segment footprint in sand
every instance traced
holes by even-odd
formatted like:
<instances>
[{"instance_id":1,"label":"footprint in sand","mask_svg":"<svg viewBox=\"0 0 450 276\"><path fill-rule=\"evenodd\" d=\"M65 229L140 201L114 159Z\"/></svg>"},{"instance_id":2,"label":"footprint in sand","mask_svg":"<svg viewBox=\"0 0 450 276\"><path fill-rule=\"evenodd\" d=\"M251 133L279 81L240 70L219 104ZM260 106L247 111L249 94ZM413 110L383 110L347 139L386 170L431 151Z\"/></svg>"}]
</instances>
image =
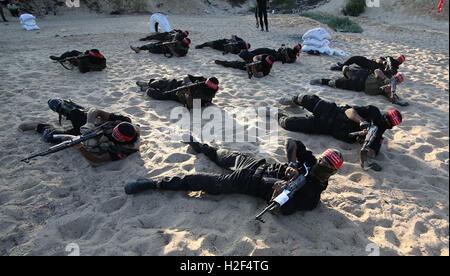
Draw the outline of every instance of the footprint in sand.
<instances>
[{"instance_id":1,"label":"footprint in sand","mask_svg":"<svg viewBox=\"0 0 450 276\"><path fill-rule=\"evenodd\" d=\"M120 98L123 96L123 93L119 92L115 92L111 93L111 96L115 97Z\"/></svg>"},{"instance_id":2,"label":"footprint in sand","mask_svg":"<svg viewBox=\"0 0 450 276\"><path fill-rule=\"evenodd\" d=\"M170 154L164 161L168 163L182 163L192 158L192 155L177 153L172 153L174 154Z\"/></svg>"},{"instance_id":3,"label":"footprint in sand","mask_svg":"<svg viewBox=\"0 0 450 276\"><path fill-rule=\"evenodd\" d=\"M358 183L360 182L363 176L361 173L354 173L352 174L348 177L350 181L352 181Z\"/></svg>"},{"instance_id":4,"label":"footprint in sand","mask_svg":"<svg viewBox=\"0 0 450 276\"><path fill-rule=\"evenodd\" d=\"M142 113L142 109L141 108L137 106L132 106L134 107L125 108L123 111L129 114L133 114Z\"/></svg>"},{"instance_id":5,"label":"footprint in sand","mask_svg":"<svg viewBox=\"0 0 450 276\"><path fill-rule=\"evenodd\" d=\"M186 164L181 167L186 171L190 171L195 167L191 164Z\"/></svg>"},{"instance_id":6,"label":"footprint in sand","mask_svg":"<svg viewBox=\"0 0 450 276\"><path fill-rule=\"evenodd\" d=\"M434 146L438 146L436 147L442 148L446 146L446 142L440 140L433 137L427 137L426 140L426 142L432 144ZM447 140L447 144L448 146L448 142Z\"/></svg>"},{"instance_id":7,"label":"footprint in sand","mask_svg":"<svg viewBox=\"0 0 450 276\"><path fill-rule=\"evenodd\" d=\"M85 235L91 228L93 223L93 217L91 216L81 216L83 217L78 217L74 220L70 220L58 226L58 231L60 232L62 239L73 240L79 239Z\"/></svg>"},{"instance_id":8,"label":"footprint in sand","mask_svg":"<svg viewBox=\"0 0 450 276\"><path fill-rule=\"evenodd\" d=\"M422 222L416 222L414 226L414 233L418 236L419 236L426 233L427 232L428 232L427 228L425 226Z\"/></svg>"},{"instance_id":9,"label":"footprint in sand","mask_svg":"<svg viewBox=\"0 0 450 276\"><path fill-rule=\"evenodd\" d=\"M430 153L434 150L433 149L430 145L422 145L415 149L413 149L414 154L418 157L422 159L424 159L426 154L429 153Z\"/></svg>"},{"instance_id":10,"label":"footprint in sand","mask_svg":"<svg viewBox=\"0 0 450 276\"><path fill-rule=\"evenodd\" d=\"M125 196L119 196L108 200L100 205L100 209L101 211L106 213L109 214L122 208L125 203L127 199Z\"/></svg>"},{"instance_id":11,"label":"footprint in sand","mask_svg":"<svg viewBox=\"0 0 450 276\"><path fill-rule=\"evenodd\" d=\"M399 247L401 243L400 242L396 235L392 230L387 230L389 231L385 231L384 236L385 234L385 239L395 246Z\"/></svg>"}]
</instances>

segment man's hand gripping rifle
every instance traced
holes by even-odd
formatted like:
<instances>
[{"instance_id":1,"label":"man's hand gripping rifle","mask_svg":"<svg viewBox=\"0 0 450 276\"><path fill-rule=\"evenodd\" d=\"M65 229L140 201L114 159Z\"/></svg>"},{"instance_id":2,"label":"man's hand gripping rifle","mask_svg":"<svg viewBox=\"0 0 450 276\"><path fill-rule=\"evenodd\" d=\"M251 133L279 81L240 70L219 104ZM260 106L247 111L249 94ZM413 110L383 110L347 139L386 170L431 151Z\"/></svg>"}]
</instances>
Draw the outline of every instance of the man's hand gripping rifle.
<instances>
[{"instance_id":1,"label":"man's hand gripping rifle","mask_svg":"<svg viewBox=\"0 0 450 276\"><path fill-rule=\"evenodd\" d=\"M379 88L384 89L390 86L391 90L391 97L389 98L394 99L395 97L399 97L396 94L397 83L397 79L396 76L392 76L390 80L390 83Z\"/></svg>"},{"instance_id":2,"label":"man's hand gripping rifle","mask_svg":"<svg viewBox=\"0 0 450 276\"><path fill-rule=\"evenodd\" d=\"M378 130L377 126L373 124L373 121L372 121L369 128L368 129L357 132L350 133L349 136L353 137L357 136L360 137L364 137L365 135L365 139L361 147L360 154L360 164L363 170L365 166L365 162L367 158L367 155L369 151L370 147L369 147L373 142L375 139Z\"/></svg>"},{"instance_id":3,"label":"man's hand gripping rifle","mask_svg":"<svg viewBox=\"0 0 450 276\"><path fill-rule=\"evenodd\" d=\"M254 61L256 62L249 63L245 65L245 67L247 71L249 79L251 79L253 76L253 72L252 70L253 66L260 64L261 64L262 61Z\"/></svg>"},{"instance_id":4,"label":"man's hand gripping rifle","mask_svg":"<svg viewBox=\"0 0 450 276\"><path fill-rule=\"evenodd\" d=\"M294 194L306 184L306 178L309 174L309 170L310 168L304 163L303 165L307 172L303 175L299 175L298 177L291 181L287 184L285 189L275 198L270 203L264 210L255 217L255 219L263 223L265 222L262 218L262 217L266 212L275 210L277 208L282 206L283 205L294 196Z\"/></svg>"},{"instance_id":5,"label":"man's hand gripping rifle","mask_svg":"<svg viewBox=\"0 0 450 276\"><path fill-rule=\"evenodd\" d=\"M80 55L73 57L67 57L63 59L58 60L58 61L65 69L70 70L74 70L72 69L76 66L78 66L78 60L89 56L89 54L80 54Z\"/></svg>"},{"instance_id":6,"label":"man's hand gripping rifle","mask_svg":"<svg viewBox=\"0 0 450 276\"><path fill-rule=\"evenodd\" d=\"M96 137L102 135L105 128L109 128L107 127L114 122L108 121L90 130L92 131L86 134L77 137L71 136L74 138L69 139L51 147L47 150L43 151L20 160L22 162L29 163L31 159L40 156L44 156L61 151L62 150L69 148L75 145ZM70 135L60 135L63 137L70 138ZM57 135L54 136L57 137Z\"/></svg>"}]
</instances>

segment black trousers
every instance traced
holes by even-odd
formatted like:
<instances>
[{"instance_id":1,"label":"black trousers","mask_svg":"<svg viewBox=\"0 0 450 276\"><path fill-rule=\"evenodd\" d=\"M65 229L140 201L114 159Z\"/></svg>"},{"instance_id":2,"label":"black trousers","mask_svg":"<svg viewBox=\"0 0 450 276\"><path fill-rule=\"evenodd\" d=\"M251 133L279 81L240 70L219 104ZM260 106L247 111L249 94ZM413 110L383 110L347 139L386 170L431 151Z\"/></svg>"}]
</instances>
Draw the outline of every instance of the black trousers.
<instances>
[{"instance_id":1,"label":"black trousers","mask_svg":"<svg viewBox=\"0 0 450 276\"><path fill-rule=\"evenodd\" d=\"M257 6L256 10L255 15L258 21L258 16L259 18L260 26L262 30L264 30L264 26L263 23L264 23L267 31L268 31L268 27L267 10L267 0L257 0ZM264 19L264 22L263 21Z\"/></svg>"},{"instance_id":2,"label":"black trousers","mask_svg":"<svg viewBox=\"0 0 450 276\"><path fill-rule=\"evenodd\" d=\"M7 21L4 14L3 9L3 7L1 3L0 6L0 14L4 22L6 22Z\"/></svg>"},{"instance_id":3,"label":"black trousers","mask_svg":"<svg viewBox=\"0 0 450 276\"><path fill-rule=\"evenodd\" d=\"M76 50L72 50L74 51L69 51L62 54L59 58L60 59L64 59L70 57L76 57L84 53L81 52Z\"/></svg>"},{"instance_id":4,"label":"black trousers","mask_svg":"<svg viewBox=\"0 0 450 276\"><path fill-rule=\"evenodd\" d=\"M168 47L167 46L156 43L152 43L139 47L140 50L147 50L152 53L157 54L169 54L171 53Z\"/></svg>"},{"instance_id":5,"label":"black trousers","mask_svg":"<svg viewBox=\"0 0 450 276\"><path fill-rule=\"evenodd\" d=\"M51 128L52 133L55 134L79 135L80 135L80 127L87 123L87 113L83 111L77 110L75 110L70 113L68 120L70 120L72 124L72 128L68 129L63 129ZM37 129L38 134L39 133L43 133L43 129Z\"/></svg>"},{"instance_id":6,"label":"black trousers","mask_svg":"<svg viewBox=\"0 0 450 276\"><path fill-rule=\"evenodd\" d=\"M342 110L334 103L328 102L321 99L315 95L304 95L301 100L297 100L296 104L304 108L313 114L312 116L293 117L287 116L280 116L278 121L280 126L286 130L311 134L331 135L336 139L351 143L355 142L354 138L348 136L349 131L348 122L350 121Z\"/></svg>"},{"instance_id":7,"label":"black trousers","mask_svg":"<svg viewBox=\"0 0 450 276\"><path fill-rule=\"evenodd\" d=\"M242 70L247 71L246 66L247 63L246 62L236 61L221 61L221 65L225 67L229 67Z\"/></svg>"},{"instance_id":8,"label":"black trousers","mask_svg":"<svg viewBox=\"0 0 450 276\"><path fill-rule=\"evenodd\" d=\"M197 46L197 48L201 48L208 47L218 50L223 51L225 51L225 44L227 44L231 42L229 39L222 39L218 40L206 42Z\"/></svg>"},{"instance_id":9,"label":"black trousers","mask_svg":"<svg viewBox=\"0 0 450 276\"><path fill-rule=\"evenodd\" d=\"M13 17L19 17L19 10L17 9L9 9L10 12Z\"/></svg>"},{"instance_id":10,"label":"black trousers","mask_svg":"<svg viewBox=\"0 0 450 276\"><path fill-rule=\"evenodd\" d=\"M160 33L156 33L141 39L139 40L142 41L153 40L157 40L163 42L168 42L172 40L173 36L174 35L169 32L164 32Z\"/></svg>"},{"instance_id":11,"label":"black trousers","mask_svg":"<svg viewBox=\"0 0 450 276\"><path fill-rule=\"evenodd\" d=\"M204 191L210 194L229 194L234 193L245 194L261 198L265 200L269 200L271 196L273 183L266 182L262 179L262 175L258 174L258 168L265 164L265 160L257 160L243 154L222 149L218 150L207 145L202 146L203 153L220 167L231 170L231 173L219 175L217 174L203 174L187 175L183 177L167 177L159 181L161 189L172 190L197 191Z\"/></svg>"},{"instance_id":12,"label":"black trousers","mask_svg":"<svg viewBox=\"0 0 450 276\"><path fill-rule=\"evenodd\" d=\"M373 72L375 70L380 68L380 63L379 65L376 61L365 58L367 57L359 56L354 56L350 58L342 65L346 66L345 65L349 66L355 64L362 68Z\"/></svg>"}]
</instances>

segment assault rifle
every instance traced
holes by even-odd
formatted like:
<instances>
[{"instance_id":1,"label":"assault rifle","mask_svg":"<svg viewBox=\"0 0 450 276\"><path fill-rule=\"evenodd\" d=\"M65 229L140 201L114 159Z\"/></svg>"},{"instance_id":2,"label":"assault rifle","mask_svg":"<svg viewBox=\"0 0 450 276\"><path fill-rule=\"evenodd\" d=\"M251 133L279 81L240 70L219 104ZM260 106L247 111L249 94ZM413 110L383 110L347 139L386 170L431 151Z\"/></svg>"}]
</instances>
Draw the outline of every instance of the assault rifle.
<instances>
[{"instance_id":1,"label":"assault rifle","mask_svg":"<svg viewBox=\"0 0 450 276\"><path fill-rule=\"evenodd\" d=\"M369 150L369 146L372 144L375 139L378 130L377 126L373 124L373 121L372 121L368 131L365 135L365 139L361 147L360 154L360 164L363 169L364 169L365 165L365 161L367 158L367 154ZM357 136L362 137L364 136L365 131L363 130L364 131L354 132L349 134L349 136L353 137Z\"/></svg>"},{"instance_id":2,"label":"assault rifle","mask_svg":"<svg viewBox=\"0 0 450 276\"><path fill-rule=\"evenodd\" d=\"M205 81L201 82L197 82L185 85L169 91L164 92L167 93L172 93L181 91L195 87L197 87L203 84L205 84Z\"/></svg>"},{"instance_id":3,"label":"assault rifle","mask_svg":"<svg viewBox=\"0 0 450 276\"><path fill-rule=\"evenodd\" d=\"M179 41L171 41L169 42L165 42L159 43L162 45L173 45L177 43Z\"/></svg>"},{"instance_id":4,"label":"assault rifle","mask_svg":"<svg viewBox=\"0 0 450 276\"><path fill-rule=\"evenodd\" d=\"M390 80L390 83L379 88L383 89L387 87L391 87L391 91L392 95L394 95L396 91L397 85L397 80L396 76L392 76Z\"/></svg>"},{"instance_id":5,"label":"assault rifle","mask_svg":"<svg viewBox=\"0 0 450 276\"><path fill-rule=\"evenodd\" d=\"M397 78L394 76L392 76L390 80L390 83L379 88L384 89L387 87L391 87L391 93L389 98L392 103L397 104L404 106L408 105L408 103L400 99L396 92L397 86Z\"/></svg>"},{"instance_id":6,"label":"assault rifle","mask_svg":"<svg viewBox=\"0 0 450 276\"><path fill-rule=\"evenodd\" d=\"M281 194L276 197L264 210L255 217L255 219L263 223L265 223L265 222L262 218L262 217L266 212L274 210L279 207L283 205L294 196L295 193L306 184L306 177L308 176L310 167L309 169L305 162L303 165L306 170L306 172L304 175L300 175L295 179L289 182L286 186L286 187Z\"/></svg>"},{"instance_id":7,"label":"assault rifle","mask_svg":"<svg viewBox=\"0 0 450 276\"><path fill-rule=\"evenodd\" d=\"M78 59L79 59L90 56L88 55L90 54L80 54L80 55L73 57L67 57L63 59L58 60L58 61L65 69L69 70L73 70L74 66L75 66L73 62ZM67 67L65 63L68 62L69 65L70 63L70 67Z\"/></svg>"},{"instance_id":8,"label":"assault rifle","mask_svg":"<svg viewBox=\"0 0 450 276\"><path fill-rule=\"evenodd\" d=\"M248 75L248 76L250 80L253 76L252 66L257 65L262 63L262 61L257 61L255 62L249 63L245 65L246 67L246 68Z\"/></svg>"},{"instance_id":9,"label":"assault rifle","mask_svg":"<svg viewBox=\"0 0 450 276\"><path fill-rule=\"evenodd\" d=\"M67 140L60 143L51 147L47 150L32 155L26 158L19 160L22 162L29 163L31 159L32 159L39 156L45 156L54 153L58 152L71 147L75 145L88 140L99 136L103 134L103 130L109 126L109 125L114 122L108 121L90 130L92 131L84 135L79 136L78 138L74 139ZM67 136L65 135L60 135L63 136Z\"/></svg>"}]
</instances>

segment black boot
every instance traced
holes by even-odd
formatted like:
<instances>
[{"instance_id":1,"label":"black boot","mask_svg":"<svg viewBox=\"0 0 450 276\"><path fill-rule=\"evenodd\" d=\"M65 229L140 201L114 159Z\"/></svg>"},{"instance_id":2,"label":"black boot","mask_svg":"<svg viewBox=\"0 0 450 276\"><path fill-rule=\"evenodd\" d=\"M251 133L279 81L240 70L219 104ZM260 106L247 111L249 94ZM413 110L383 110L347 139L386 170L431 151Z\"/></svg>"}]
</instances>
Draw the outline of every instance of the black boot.
<instances>
[{"instance_id":1,"label":"black boot","mask_svg":"<svg viewBox=\"0 0 450 276\"><path fill-rule=\"evenodd\" d=\"M215 60L215 64L222 65L226 64L225 63L225 61L217 60Z\"/></svg>"},{"instance_id":2,"label":"black boot","mask_svg":"<svg viewBox=\"0 0 450 276\"><path fill-rule=\"evenodd\" d=\"M341 71L343 67L343 64L339 62L338 63L331 66L330 70L335 71Z\"/></svg>"},{"instance_id":3,"label":"black boot","mask_svg":"<svg viewBox=\"0 0 450 276\"><path fill-rule=\"evenodd\" d=\"M183 135L182 139L183 139L182 143L190 145L197 153L201 153L203 150L202 151L203 145L200 143L195 141L194 137L191 135Z\"/></svg>"},{"instance_id":4,"label":"black boot","mask_svg":"<svg viewBox=\"0 0 450 276\"><path fill-rule=\"evenodd\" d=\"M160 188L159 183L153 180L149 179L138 179L137 181L126 184L124 188L126 194L134 194L142 192L151 189L156 189Z\"/></svg>"}]
</instances>

